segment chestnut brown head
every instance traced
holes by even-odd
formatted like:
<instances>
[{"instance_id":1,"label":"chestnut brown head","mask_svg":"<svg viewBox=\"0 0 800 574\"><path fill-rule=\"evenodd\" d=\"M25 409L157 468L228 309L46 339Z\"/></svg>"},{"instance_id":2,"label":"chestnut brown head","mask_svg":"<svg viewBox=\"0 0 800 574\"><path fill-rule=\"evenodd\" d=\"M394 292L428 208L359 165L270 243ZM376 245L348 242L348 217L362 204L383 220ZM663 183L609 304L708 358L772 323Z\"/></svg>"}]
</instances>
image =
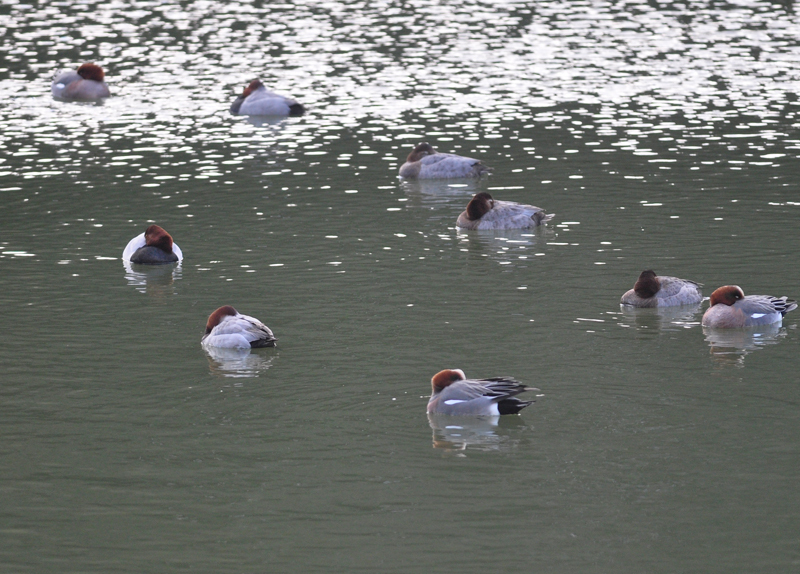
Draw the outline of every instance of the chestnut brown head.
<instances>
[{"instance_id":1,"label":"chestnut brown head","mask_svg":"<svg viewBox=\"0 0 800 574\"><path fill-rule=\"evenodd\" d=\"M236 316L238 313L235 308L229 305L225 305L217 309L209 316L206 327L205 334L209 334L226 316Z\"/></svg>"},{"instance_id":2,"label":"chestnut brown head","mask_svg":"<svg viewBox=\"0 0 800 574\"><path fill-rule=\"evenodd\" d=\"M486 192L481 192L476 194L469 203L466 210L470 220L478 220L491 210L494 206L494 201L492 196Z\"/></svg>"},{"instance_id":3,"label":"chestnut brown head","mask_svg":"<svg viewBox=\"0 0 800 574\"><path fill-rule=\"evenodd\" d=\"M246 98L253 92L264 86L259 79L255 79L249 83L249 85L245 88L243 92L242 97Z\"/></svg>"},{"instance_id":4,"label":"chestnut brown head","mask_svg":"<svg viewBox=\"0 0 800 574\"><path fill-rule=\"evenodd\" d=\"M172 253L173 241L171 235L158 225L150 225L145 232L145 241L147 246L157 248L168 253Z\"/></svg>"},{"instance_id":5,"label":"chestnut brown head","mask_svg":"<svg viewBox=\"0 0 800 574\"><path fill-rule=\"evenodd\" d=\"M450 385L466 378L464 372L459 369L446 369L439 372L431 378L432 389L434 393L438 393Z\"/></svg>"},{"instance_id":6,"label":"chestnut brown head","mask_svg":"<svg viewBox=\"0 0 800 574\"><path fill-rule=\"evenodd\" d=\"M724 304L730 306L734 304L739 300L744 299L745 296L742 289L738 286L734 285L726 285L715 290L710 297L710 306L712 307L717 304Z\"/></svg>"},{"instance_id":7,"label":"chestnut brown head","mask_svg":"<svg viewBox=\"0 0 800 574\"><path fill-rule=\"evenodd\" d=\"M102 82L104 79L104 71L100 66L93 63L84 63L78 68L77 72L82 78L95 81Z\"/></svg>"}]
</instances>

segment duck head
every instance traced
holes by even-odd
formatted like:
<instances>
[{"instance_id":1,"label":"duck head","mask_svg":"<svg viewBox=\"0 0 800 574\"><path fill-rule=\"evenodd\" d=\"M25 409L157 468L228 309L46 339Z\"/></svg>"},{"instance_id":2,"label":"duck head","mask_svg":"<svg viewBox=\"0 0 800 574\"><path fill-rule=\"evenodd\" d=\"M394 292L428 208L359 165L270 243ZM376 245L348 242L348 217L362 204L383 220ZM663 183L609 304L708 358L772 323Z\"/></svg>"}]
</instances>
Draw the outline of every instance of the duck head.
<instances>
[{"instance_id":1,"label":"duck head","mask_svg":"<svg viewBox=\"0 0 800 574\"><path fill-rule=\"evenodd\" d=\"M459 381L466 379L464 372L459 369L446 369L439 372L432 377L431 381L433 393L435 394L440 392L450 385Z\"/></svg>"},{"instance_id":2,"label":"duck head","mask_svg":"<svg viewBox=\"0 0 800 574\"><path fill-rule=\"evenodd\" d=\"M424 142L417 145L407 158L407 162L411 163L419 161L424 157L429 155L433 155L437 153L435 149L427 142Z\"/></svg>"},{"instance_id":3,"label":"duck head","mask_svg":"<svg viewBox=\"0 0 800 574\"><path fill-rule=\"evenodd\" d=\"M734 285L726 285L715 290L710 297L710 306L712 307L717 304L724 304L730 306L734 304L739 300L744 299L745 296L742 289L738 286Z\"/></svg>"},{"instance_id":4,"label":"duck head","mask_svg":"<svg viewBox=\"0 0 800 574\"><path fill-rule=\"evenodd\" d=\"M654 271L652 270L645 270L640 275L634 286L634 291L636 295L642 298L649 298L654 296L660 289L660 283Z\"/></svg>"},{"instance_id":5,"label":"duck head","mask_svg":"<svg viewBox=\"0 0 800 574\"><path fill-rule=\"evenodd\" d=\"M264 87L262 82L258 79L254 79L256 80L251 81L248 85L244 90L242 94L242 98L247 98L250 94L259 89Z\"/></svg>"},{"instance_id":6,"label":"duck head","mask_svg":"<svg viewBox=\"0 0 800 574\"><path fill-rule=\"evenodd\" d=\"M173 253L173 240L170 234L158 225L150 225L145 232L145 244L150 247L155 247L165 252L169 253Z\"/></svg>"},{"instance_id":7,"label":"duck head","mask_svg":"<svg viewBox=\"0 0 800 574\"><path fill-rule=\"evenodd\" d=\"M92 80L99 82L102 82L104 79L104 71L100 66L93 63L84 63L78 68L77 72L83 79Z\"/></svg>"},{"instance_id":8,"label":"duck head","mask_svg":"<svg viewBox=\"0 0 800 574\"><path fill-rule=\"evenodd\" d=\"M213 329L223 321L226 316L236 316L238 313L235 308L229 305L225 305L217 309L209 316L206 327L205 334L206 335L210 334Z\"/></svg>"},{"instance_id":9,"label":"duck head","mask_svg":"<svg viewBox=\"0 0 800 574\"><path fill-rule=\"evenodd\" d=\"M466 210L470 220L478 220L491 210L494 206L494 201L492 196L486 192L481 192L476 194L469 203Z\"/></svg>"}]
</instances>

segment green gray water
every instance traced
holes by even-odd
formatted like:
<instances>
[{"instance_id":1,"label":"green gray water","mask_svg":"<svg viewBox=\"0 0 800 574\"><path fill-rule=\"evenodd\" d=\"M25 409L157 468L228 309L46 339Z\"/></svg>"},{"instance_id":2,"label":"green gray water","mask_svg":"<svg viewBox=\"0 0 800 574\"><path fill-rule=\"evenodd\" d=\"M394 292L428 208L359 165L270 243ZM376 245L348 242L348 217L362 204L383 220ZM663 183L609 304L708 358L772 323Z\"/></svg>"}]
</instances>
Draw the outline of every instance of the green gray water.
<instances>
[{"instance_id":1,"label":"green gray water","mask_svg":"<svg viewBox=\"0 0 800 574\"><path fill-rule=\"evenodd\" d=\"M797 381L799 311L772 332L719 336L699 327L702 309L672 314L620 311L619 297L645 268L702 282L707 296L715 286L737 282L746 292L800 297L798 210L798 18L789 5L760 2L679 5L542 2L253 4L112 2L1 6L0 96L0 300L3 304L0 392L0 562L6 572L792 572L800 561L800 388ZM541 389L536 405L498 423L426 418L431 375L443 368L463 368L470 377L511 376ZM557 216L544 230L492 233L458 232L454 221L476 190L543 207ZM280 346L241 355L208 356L199 345L207 315L223 303L261 319L275 331ZM401 182L395 174L412 145L419 141L485 160L496 172L479 182ZM230 117L226 108L254 76L309 105L309 115L273 124ZM88 59L105 66L113 97L100 106L52 102L48 91L53 71ZM186 255L180 268L139 274L119 260L125 244L153 221L168 229Z\"/></svg>"}]
</instances>

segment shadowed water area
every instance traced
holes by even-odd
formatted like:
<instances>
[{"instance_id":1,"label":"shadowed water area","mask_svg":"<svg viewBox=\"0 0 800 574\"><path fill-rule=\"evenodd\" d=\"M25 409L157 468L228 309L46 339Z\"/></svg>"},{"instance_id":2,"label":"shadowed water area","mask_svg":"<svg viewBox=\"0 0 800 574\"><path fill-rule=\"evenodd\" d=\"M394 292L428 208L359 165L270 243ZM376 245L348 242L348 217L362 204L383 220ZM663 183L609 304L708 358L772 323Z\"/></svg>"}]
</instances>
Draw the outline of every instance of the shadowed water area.
<instances>
[{"instance_id":1,"label":"shadowed water area","mask_svg":"<svg viewBox=\"0 0 800 574\"><path fill-rule=\"evenodd\" d=\"M713 332L700 327L703 306L666 310L620 310L619 299L644 269L702 282L705 297L722 284L739 284L745 293L799 297L800 20L791 2L500 2L81 2L0 4L0 293L3 333L0 348L0 562L6 572L792 572L800 566L800 407L798 311L773 328ZM522 396L538 400L518 416L490 419L425 416L431 376L443 368L462 368L470 378L510 376L539 389ZM476 192L543 207L556 217L544 228L498 232L458 231L455 219ZM276 349L204 351L199 344L209 313L225 303L268 324L279 340ZM401 181L396 171L419 141L485 161L495 172L479 180ZM112 96L101 104L54 102L49 89L55 71L91 61L103 66ZM282 120L230 116L230 102L255 78L306 105L306 116ZM153 222L169 230L186 257L180 265L150 269L122 264L122 249Z\"/></svg>"}]
</instances>

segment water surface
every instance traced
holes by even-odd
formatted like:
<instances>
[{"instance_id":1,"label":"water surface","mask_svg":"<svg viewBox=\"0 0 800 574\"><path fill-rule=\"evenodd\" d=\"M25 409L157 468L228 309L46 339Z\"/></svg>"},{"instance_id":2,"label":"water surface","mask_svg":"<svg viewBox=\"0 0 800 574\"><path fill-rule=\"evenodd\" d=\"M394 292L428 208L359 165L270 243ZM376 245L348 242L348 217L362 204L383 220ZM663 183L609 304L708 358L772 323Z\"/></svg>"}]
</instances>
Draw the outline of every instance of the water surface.
<instances>
[{"instance_id":1,"label":"water surface","mask_svg":"<svg viewBox=\"0 0 800 574\"><path fill-rule=\"evenodd\" d=\"M794 571L798 563L798 319L791 313L780 328L750 334L704 332L699 323L703 309L625 312L617 302L644 268L703 282L706 296L717 286L737 282L747 293L800 296L798 267L798 19L791 2L617 3L587 2L470 2L120 3L2 4L0 83L0 299L3 303L0 558L10 572L306 571L310 572L535 571L554 572ZM447 423L424 415L432 374L455 366L475 377L509 375L542 390L520 417ZM545 229L488 233L458 231L453 224L477 191L541 206L557 216ZM208 314L223 303L264 320L279 338L277 349L206 355L199 343ZM414 144L425 139L442 150L480 157L496 171L481 181L403 182L396 171ZM226 110L248 81L256 77L307 105L308 115L279 122L233 117ZM55 70L94 60L105 68L113 97L99 105L53 102L48 87ZM178 269L125 268L121 249L152 221L168 229L186 256Z\"/></svg>"}]
</instances>

